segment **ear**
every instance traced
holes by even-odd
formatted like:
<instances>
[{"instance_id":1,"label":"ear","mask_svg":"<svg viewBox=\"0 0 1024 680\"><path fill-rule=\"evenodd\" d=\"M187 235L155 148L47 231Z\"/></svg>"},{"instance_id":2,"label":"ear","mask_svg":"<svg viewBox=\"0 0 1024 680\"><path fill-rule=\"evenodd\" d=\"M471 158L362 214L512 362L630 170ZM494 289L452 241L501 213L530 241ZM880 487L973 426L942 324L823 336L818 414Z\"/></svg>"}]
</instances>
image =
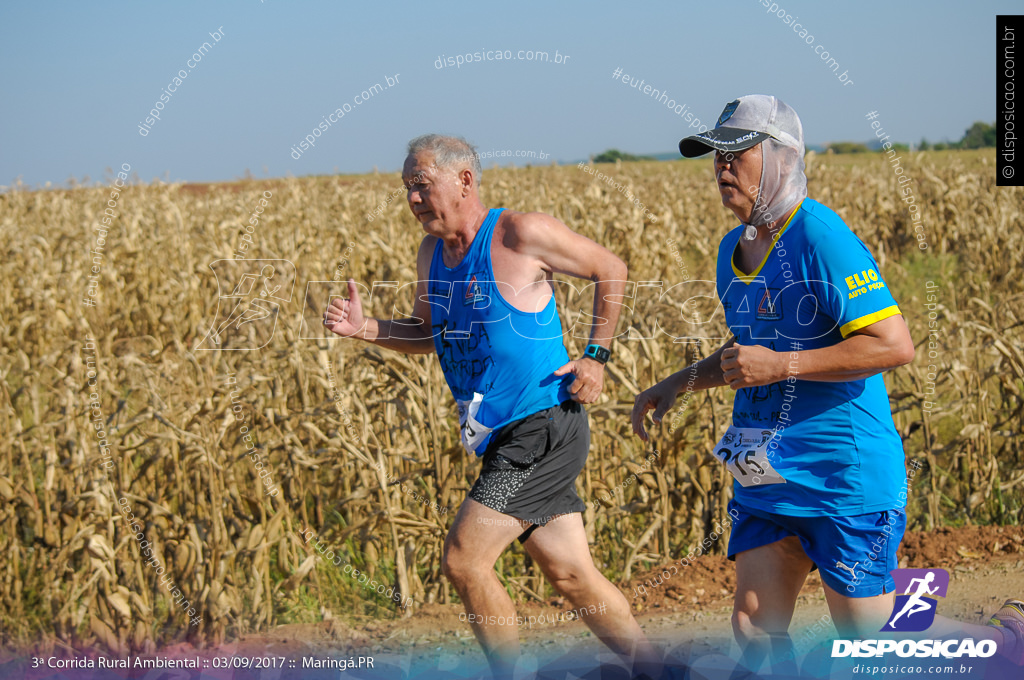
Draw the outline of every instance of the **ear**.
<instances>
[{"instance_id":1,"label":"ear","mask_svg":"<svg viewBox=\"0 0 1024 680\"><path fill-rule=\"evenodd\" d=\"M476 179L472 171L468 167L459 174L459 179L463 196L467 196L474 187L476 183Z\"/></svg>"}]
</instances>

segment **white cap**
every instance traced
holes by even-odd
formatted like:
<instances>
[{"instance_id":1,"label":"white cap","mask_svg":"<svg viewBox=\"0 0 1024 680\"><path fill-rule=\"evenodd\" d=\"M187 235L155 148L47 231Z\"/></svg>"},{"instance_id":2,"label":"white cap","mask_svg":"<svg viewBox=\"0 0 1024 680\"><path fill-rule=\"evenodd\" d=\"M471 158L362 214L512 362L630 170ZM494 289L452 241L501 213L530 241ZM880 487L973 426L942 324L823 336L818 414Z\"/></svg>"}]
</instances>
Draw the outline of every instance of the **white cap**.
<instances>
[{"instance_id":1,"label":"white cap","mask_svg":"<svg viewBox=\"0 0 1024 680\"><path fill-rule=\"evenodd\" d=\"M685 138L679 142L680 153L686 157L696 157L714 150L726 152L743 150L755 146L770 137L787 146L798 149L802 157L804 149L802 126L799 118L794 110L776 97L769 95L746 95L727 104L719 118L714 129Z\"/></svg>"}]
</instances>

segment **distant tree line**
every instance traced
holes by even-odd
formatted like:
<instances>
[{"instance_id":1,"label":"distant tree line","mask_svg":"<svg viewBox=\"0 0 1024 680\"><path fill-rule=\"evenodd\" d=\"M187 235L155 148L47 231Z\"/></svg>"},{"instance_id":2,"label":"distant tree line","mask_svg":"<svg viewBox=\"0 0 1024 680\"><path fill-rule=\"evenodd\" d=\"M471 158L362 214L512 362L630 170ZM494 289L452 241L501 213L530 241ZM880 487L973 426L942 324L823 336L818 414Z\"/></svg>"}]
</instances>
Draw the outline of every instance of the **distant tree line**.
<instances>
[{"instance_id":1,"label":"distant tree line","mask_svg":"<svg viewBox=\"0 0 1024 680\"><path fill-rule=\"evenodd\" d=\"M974 149L992 147L996 147L996 132L995 123L989 124L979 120L971 125L959 141L930 143L923 137L917 146L917 150ZM593 157L592 163L613 163L618 160L627 161L658 160L654 157L638 155L622 152L616 149L609 149ZM831 143L825 146L825 151L838 154L863 153L868 153L872 151L865 143L841 141ZM902 143L893 143L891 147L899 151L910 151L909 145Z\"/></svg>"},{"instance_id":2,"label":"distant tree line","mask_svg":"<svg viewBox=\"0 0 1024 680\"><path fill-rule=\"evenodd\" d=\"M651 156L641 156L622 152L616 149L609 149L592 158L594 163L613 163L618 160L627 161L656 160Z\"/></svg>"},{"instance_id":3,"label":"distant tree line","mask_svg":"<svg viewBox=\"0 0 1024 680\"><path fill-rule=\"evenodd\" d=\"M961 140L954 142L942 142L930 143L924 137L917 146L918 150L973 149L992 147L996 147L996 130L994 122L989 124L979 120L966 130ZM870 151L869 147L863 143L851 142L834 142L826 146L826 150L835 153L866 153ZM909 151L909 145L900 143L894 143L893 148L899 151Z\"/></svg>"},{"instance_id":4,"label":"distant tree line","mask_svg":"<svg viewBox=\"0 0 1024 680\"><path fill-rule=\"evenodd\" d=\"M995 123L989 124L979 120L969 127L959 142L948 143L940 142L931 144L923 137L919 145L920 150L965 149L972 149L992 147L996 147L996 130Z\"/></svg>"}]
</instances>

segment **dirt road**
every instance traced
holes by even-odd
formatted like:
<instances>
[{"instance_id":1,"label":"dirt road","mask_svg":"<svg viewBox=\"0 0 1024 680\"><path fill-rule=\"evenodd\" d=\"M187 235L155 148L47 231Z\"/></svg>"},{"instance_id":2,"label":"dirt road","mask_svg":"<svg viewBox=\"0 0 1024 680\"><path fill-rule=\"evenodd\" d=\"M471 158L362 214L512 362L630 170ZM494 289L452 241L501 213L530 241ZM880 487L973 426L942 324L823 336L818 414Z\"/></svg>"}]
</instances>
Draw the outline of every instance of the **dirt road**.
<instances>
[{"instance_id":1,"label":"dirt road","mask_svg":"<svg viewBox=\"0 0 1024 680\"><path fill-rule=\"evenodd\" d=\"M160 649L161 656L173 658L231 659L266 657L287 658L283 669L209 669L200 671L166 670L163 677L278 680L294 678L479 678L487 667L460 606L427 604L408 618L333 620L312 624L286 625L204 651L185 644ZM651 578L663 569L638 574L622 588L646 634L666 652L676 678L715 678L746 677L732 674L738 654L730 627L731 597L735 583L734 566L725 557L707 554L659 585ZM951 575L948 593L938 604L939 614L967 623L984 623L1007 597L1024 597L1024 530L1019 527L968 527L907 534L900 550L900 567L942 567ZM558 597L519 605L518 613L527 621L521 628L524 678L628 678L616 657L604 649L581 623L563 615L571 606ZM1024 678L1024 668L1005 664L1000 657L970 660L970 666L955 659L940 673L880 673L830 665L830 638L834 635L817 572L813 572L801 593L791 633L805 678L851 678L869 675L887 678L939 677L976 678ZM143 678L157 680L158 675L126 672L86 673L47 670L27 671L11 660L0 664L0 678ZM363 666L341 670L324 664L325 660L351 658L354 665L363 657ZM795 664L756 677L797 677Z\"/></svg>"}]
</instances>

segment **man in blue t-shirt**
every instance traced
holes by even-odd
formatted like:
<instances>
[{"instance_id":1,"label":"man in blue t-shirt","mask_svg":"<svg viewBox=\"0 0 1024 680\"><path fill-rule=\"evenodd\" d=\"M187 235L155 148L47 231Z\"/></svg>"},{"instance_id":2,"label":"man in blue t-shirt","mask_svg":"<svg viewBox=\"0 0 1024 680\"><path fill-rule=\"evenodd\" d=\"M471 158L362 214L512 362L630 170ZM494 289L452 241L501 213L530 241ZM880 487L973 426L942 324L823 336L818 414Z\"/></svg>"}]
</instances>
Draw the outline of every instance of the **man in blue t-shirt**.
<instances>
[{"instance_id":1,"label":"man in blue t-shirt","mask_svg":"<svg viewBox=\"0 0 1024 680\"><path fill-rule=\"evenodd\" d=\"M867 248L832 211L809 198L802 198L786 219L769 231L764 245L771 249L747 272L737 265L748 242L742 238L743 226L731 231L720 244L716 277L718 292L738 348L761 345L775 352L774 359L785 366L784 380L766 385L737 386L732 427L714 453L738 473L735 500L745 508L793 516L858 515L902 508L906 503L898 496L906 483L902 443L889 414L889 403L881 372L857 380L819 381L807 377L806 351L832 348L851 336L889 330L890 336L882 335L896 350L886 362L896 366L913 357L913 346L898 307ZM761 474L753 462L762 456L746 454L751 437L774 473ZM848 565L865 557L856 551L833 556ZM883 572L891 591L892 578Z\"/></svg>"},{"instance_id":2,"label":"man in blue t-shirt","mask_svg":"<svg viewBox=\"0 0 1024 680\"><path fill-rule=\"evenodd\" d=\"M732 626L750 664L770 651L776 659L792 656L787 632L802 585L811 569L819 569L832 619L841 635L875 639L892 611L896 552L905 528L906 480L902 443L892 420L882 372L911 362L915 347L899 308L868 249L835 212L807 197L802 126L795 111L773 96L750 95L727 104L714 129L681 140L680 151L687 158L715 151L714 170L722 201L742 223L721 240L717 264L717 290L733 337L712 355L676 373L637 396L632 415L633 431L645 440L644 417L649 410L658 423L681 392L727 385L736 391L731 424L713 451L736 479L729 513L735 515L727 553L738 569ZM935 636L967 631L974 638L992 639L1013 659L1024 654L1024 622L1019 601L1009 601L992 621L997 627L967 626L939 618L928 634Z\"/></svg>"}]
</instances>

